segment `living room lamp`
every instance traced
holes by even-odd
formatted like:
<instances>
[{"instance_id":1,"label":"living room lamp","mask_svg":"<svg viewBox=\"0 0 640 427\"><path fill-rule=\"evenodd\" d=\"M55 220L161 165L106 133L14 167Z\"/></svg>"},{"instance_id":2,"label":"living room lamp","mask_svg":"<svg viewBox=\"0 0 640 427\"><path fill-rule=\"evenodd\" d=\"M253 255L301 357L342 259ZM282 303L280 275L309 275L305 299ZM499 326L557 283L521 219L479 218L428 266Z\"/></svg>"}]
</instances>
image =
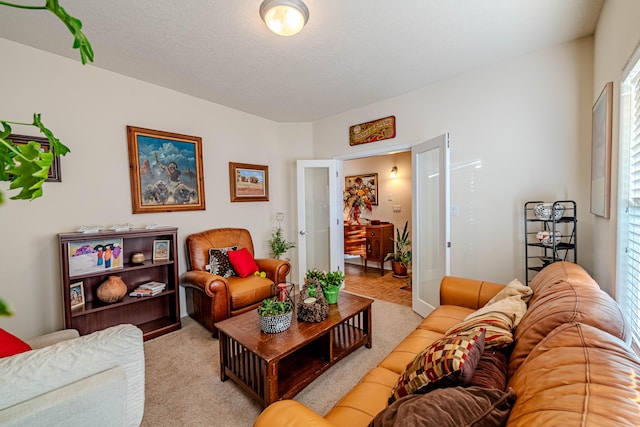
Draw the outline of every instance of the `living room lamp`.
<instances>
[{"instance_id":1,"label":"living room lamp","mask_svg":"<svg viewBox=\"0 0 640 427\"><path fill-rule=\"evenodd\" d=\"M265 0L261 3L260 10L260 15L263 20L271 31L279 35L286 36L294 35L301 31L309 19L309 10L302 0Z\"/></svg>"}]
</instances>

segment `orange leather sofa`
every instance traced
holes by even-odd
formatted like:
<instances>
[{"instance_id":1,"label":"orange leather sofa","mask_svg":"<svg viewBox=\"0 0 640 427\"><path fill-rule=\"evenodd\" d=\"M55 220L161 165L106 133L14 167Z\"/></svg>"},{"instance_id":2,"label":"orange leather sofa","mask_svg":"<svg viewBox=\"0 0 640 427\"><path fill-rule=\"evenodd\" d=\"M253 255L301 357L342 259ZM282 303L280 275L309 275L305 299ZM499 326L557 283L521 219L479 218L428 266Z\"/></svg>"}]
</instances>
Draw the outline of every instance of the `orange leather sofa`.
<instances>
[{"instance_id":1,"label":"orange leather sofa","mask_svg":"<svg viewBox=\"0 0 640 427\"><path fill-rule=\"evenodd\" d=\"M530 285L534 293L528 304L527 312L514 331L514 342L509 361L508 385L516 392L516 401L509 415L507 426L640 426L640 360L626 342L629 338L619 307L580 266L566 262L556 262L538 273ZM254 423L255 427L300 426L367 426L378 413L385 409L392 389L402 372L415 355L468 315L483 305L502 288L500 284L445 276L441 284L440 294L441 304L383 360L366 374L324 417L294 400L279 401L266 408Z\"/></svg>"},{"instance_id":2,"label":"orange leather sofa","mask_svg":"<svg viewBox=\"0 0 640 427\"><path fill-rule=\"evenodd\" d=\"M287 260L263 258L254 259L260 270L266 272L266 278L252 275L244 278L233 276L227 278L210 273L207 269L209 262L209 249L214 248L223 248L235 246L239 249L246 248L253 257L254 251L252 239L248 230L237 228L219 228L189 235L185 240L188 267L188 271L181 275L180 284L184 287L188 314L212 332L213 336L217 337L217 329L215 323L231 317L257 308L265 298L273 297L277 288L273 285L285 282L291 266Z\"/></svg>"}]
</instances>

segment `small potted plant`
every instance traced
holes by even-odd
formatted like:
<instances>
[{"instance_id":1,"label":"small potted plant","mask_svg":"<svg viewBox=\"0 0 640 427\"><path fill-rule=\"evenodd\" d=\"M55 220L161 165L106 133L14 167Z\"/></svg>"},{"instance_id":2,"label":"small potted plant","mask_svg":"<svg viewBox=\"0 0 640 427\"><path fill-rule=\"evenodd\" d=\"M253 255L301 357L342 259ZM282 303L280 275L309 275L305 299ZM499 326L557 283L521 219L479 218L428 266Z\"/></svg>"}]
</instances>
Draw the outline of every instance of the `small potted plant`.
<instances>
[{"instance_id":1,"label":"small potted plant","mask_svg":"<svg viewBox=\"0 0 640 427\"><path fill-rule=\"evenodd\" d=\"M408 277L407 273L408 267L411 263L412 259L412 252L408 249L411 244L411 240L409 239L408 224L408 220L404 226L402 233L401 233L399 228L396 228L396 238L394 244L394 252L388 253L383 261L392 260L393 277Z\"/></svg>"},{"instance_id":2,"label":"small potted plant","mask_svg":"<svg viewBox=\"0 0 640 427\"><path fill-rule=\"evenodd\" d=\"M305 282L310 289L317 289L318 285L320 287L328 304L336 304L338 299L339 291L346 276L339 270L332 272L322 272L316 269L306 272Z\"/></svg>"},{"instance_id":3,"label":"small potted plant","mask_svg":"<svg viewBox=\"0 0 640 427\"><path fill-rule=\"evenodd\" d=\"M274 231L271 238L268 242L270 246L272 254L274 258L279 259L284 253L290 249L295 248L295 243L293 242L286 241L283 236L283 230L279 225Z\"/></svg>"},{"instance_id":4,"label":"small potted plant","mask_svg":"<svg viewBox=\"0 0 640 427\"><path fill-rule=\"evenodd\" d=\"M293 306L289 300L279 301L277 297L263 299L262 305L258 307L258 314L260 318L261 330L267 333L277 333L285 331L290 327L292 318Z\"/></svg>"}]
</instances>

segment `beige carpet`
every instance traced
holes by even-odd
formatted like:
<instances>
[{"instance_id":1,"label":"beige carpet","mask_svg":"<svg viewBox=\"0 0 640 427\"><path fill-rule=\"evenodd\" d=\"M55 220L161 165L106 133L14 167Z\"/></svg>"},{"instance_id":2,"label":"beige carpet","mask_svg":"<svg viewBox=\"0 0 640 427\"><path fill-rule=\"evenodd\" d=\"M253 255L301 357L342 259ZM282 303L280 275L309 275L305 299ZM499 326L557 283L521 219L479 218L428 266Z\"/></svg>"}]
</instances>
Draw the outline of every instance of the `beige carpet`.
<instances>
[{"instance_id":1,"label":"beige carpet","mask_svg":"<svg viewBox=\"0 0 640 427\"><path fill-rule=\"evenodd\" d=\"M207 330L188 317L183 319L183 329L149 341L144 344L146 364L146 390L145 411L142 426L251 426L262 409L240 387L230 380L222 382L220 378L218 340L212 338ZM417 326L421 318L408 307L375 299L372 307L373 325L373 347L369 349L362 347L336 364L312 383L294 398L321 414L326 413L347 391L351 389L368 370L375 366L411 331Z\"/></svg>"}]
</instances>

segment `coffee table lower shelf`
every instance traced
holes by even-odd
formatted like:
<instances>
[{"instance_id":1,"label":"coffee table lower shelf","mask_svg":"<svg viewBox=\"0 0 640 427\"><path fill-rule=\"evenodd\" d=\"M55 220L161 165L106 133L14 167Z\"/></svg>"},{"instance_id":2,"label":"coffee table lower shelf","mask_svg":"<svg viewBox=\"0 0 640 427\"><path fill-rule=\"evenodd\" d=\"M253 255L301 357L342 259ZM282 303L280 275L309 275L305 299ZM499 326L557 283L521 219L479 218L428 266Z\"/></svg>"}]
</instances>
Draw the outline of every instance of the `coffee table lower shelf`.
<instances>
[{"instance_id":1,"label":"coffee table lower shelf","mask_svg":"<svg viewBox=\"0 0 640 427\"><path fill-rule=\"evenodd\" d=\"M226 329L224 323L235 319L235 317L216 325L219 329L221 381L231 378L264 407L277 400L292 398L320 375L340 360L361 346L371 347L371 300L363 299L363 305L354 312L347 309L348 317L337 316L318 323L297 322L294 318L290 329L279 334L266 334L258 331L259 337L247 340L247 335L240 333L236 334L238 338L231 337L234 331ZM252 319L246 319L257 323L256 313L246 313ZM235 325L245 326L240 318ZM353 296L349 295L343 303L346 307L348 300Z\"/></svg>"}]
</instances>

